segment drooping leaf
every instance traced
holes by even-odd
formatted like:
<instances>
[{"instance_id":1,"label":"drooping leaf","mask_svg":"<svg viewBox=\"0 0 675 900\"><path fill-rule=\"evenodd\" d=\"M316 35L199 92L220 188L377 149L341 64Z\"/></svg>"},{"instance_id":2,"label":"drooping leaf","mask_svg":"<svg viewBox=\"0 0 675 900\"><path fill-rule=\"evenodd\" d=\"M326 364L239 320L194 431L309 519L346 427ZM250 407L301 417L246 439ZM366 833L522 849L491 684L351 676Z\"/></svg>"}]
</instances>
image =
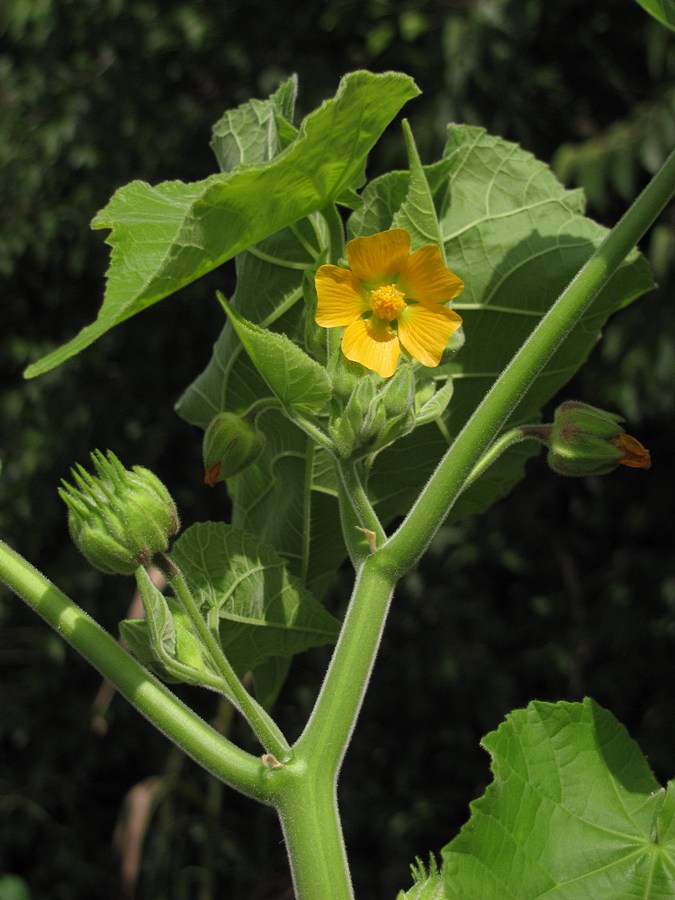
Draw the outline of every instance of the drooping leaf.
<instances>
[{"instance_id":1,"label":"drooping leaf","mask_svg":"<svg viewBox=\"0 0 675 900\"><path fill-rule=\"evenodd\" d=\"M325 369L309 356L287 336L259 326L248 321L233 310L220 294L219 300L228 313L234 330L256 368L272 392L283 404L303 412L318 413L324 408L331 396L331 382Z\"/></svg>"},{"instance_id":2,"label":"drooping leaf","mask_svg":"<svg viewBox=\"0 0 675 900\"><path fill-rule=\"evenodd\" d=\"M491 755L494 780L483 797L471 804L472 816L458 836L443 849L445 897L452 900L474 897L488 900L550 898L554 900L609 900L632 897L659 900L675 896L675 833L673 829L674 781L664 790L658 785L637 745L610 713L588 699L581 703L531 703L526 709L511 713L500 727L482 742Z\"/></svg>"},{"instance_id":3,"label":"drooping leaf","mask_svg":"<svg viewBox=\"0 0 675 900\"><path fill-rule=\"evenodd\" d=\"M606 234L606 230L585 217L581 192L565 190L548 168L514 144L486 134L482 129L466 126L451 129L443 165L426 169L430 188L436 201L448 266L465 281L465 290L452 304L463 318L466 343L451 361L438 368L454 377L454 394L439 429L434 423L420 428L383 452L377 459L369 483L384 521L406 512L448 446L447 436L455 437L513 355ZM653 286L646 261L634 252L612 277L512 415L511 424L538 420L542 406L573 376L591 351L607 317ZM525 461L533 452L524 444L509 451L459 499L450 517L459 518L484 509L507 492L522 475ZM408 174L392 173L370 184L364 192L364 207L350 217L350 234L360 234L389 227L397 208L386 206L406 201Z\"/></svg>"},{"instance_id":4,"label":"drooping leaf","mask_svg":"<svg viewBox=\"0 0 675 900\"><path fill-rule=\"evenodd\" d=\"M362 70L343 77L336 96L305 118L296 140L274 159L255 165L242 165L229 174L215 175L193 185L167 181L155 187L136 181L120 189L93 221L92 227L112 230L107 242L113 247L104 303L95 322L82 330L74 339L25 370L28 378L47 371L89 346L106 331L188 284L275 232L336 201L350 205L355 201L354 189L363 184L366 158L383 131L405 103L420 93L410 77L397 73L374 74Z\"/></svg>"},{"instance_id":5,"label":"drooping leaf","mask_svg":"<svg viewBox=\"0 0 675 900\"><path fill-rule=\"evenodd\" d=\"M291 575L285 562L274 550L261 543L256 537L225 523L206 522L193 525L182 534L173 547L172 556L181 569L193 593L210 622L215 615L220 622L221 645L230 662L239 674L254 669L274 657L288 658L310 647L332 642L337 638L339 623L316 600L297 578Z\"/></svg>"}]
</instances>

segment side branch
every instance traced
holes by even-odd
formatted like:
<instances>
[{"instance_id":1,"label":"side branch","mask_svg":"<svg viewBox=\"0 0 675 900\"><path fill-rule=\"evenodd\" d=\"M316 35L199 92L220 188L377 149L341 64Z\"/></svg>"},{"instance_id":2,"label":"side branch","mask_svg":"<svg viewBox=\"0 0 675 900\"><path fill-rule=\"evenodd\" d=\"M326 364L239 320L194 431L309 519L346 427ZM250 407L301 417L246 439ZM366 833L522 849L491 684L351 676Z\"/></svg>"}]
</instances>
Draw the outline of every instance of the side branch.
<instances>
[{"instance_id":1,"label":"side branch","mask_svg":"<svg viewBox=\"0 0 675 900\"><path fill-rule=\"evenodd\" d=\"M242 793L266 803L272 802L268 784L269 774L260 760L242 750L214 730L201 718L186 706L167 688L152 676L118 644L116 640L68 597L4 542L0 541L0 579L30 606L124 695L129 702L171 740L213 775Z\"/></svg>"}]
</instances>

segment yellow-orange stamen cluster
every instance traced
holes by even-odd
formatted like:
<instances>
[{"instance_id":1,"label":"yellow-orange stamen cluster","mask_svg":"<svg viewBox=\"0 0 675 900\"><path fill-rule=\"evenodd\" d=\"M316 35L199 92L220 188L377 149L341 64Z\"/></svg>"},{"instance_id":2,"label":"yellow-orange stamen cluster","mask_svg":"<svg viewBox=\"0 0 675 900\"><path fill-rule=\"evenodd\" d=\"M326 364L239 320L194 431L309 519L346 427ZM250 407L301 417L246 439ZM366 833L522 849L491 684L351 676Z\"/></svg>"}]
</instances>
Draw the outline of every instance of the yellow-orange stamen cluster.
<instances>
[{"instance_id":1,"label":"yellow-orange stamen cluster","mask_svg":"<svg viewBox=\"0 0 675 900\"><path fill-rule=\"evenodd\" d=\"M394 284L388 284L380 287L370 292L370 298L373 314L382 320L391 321L395 320L406 306L404 295Z\"/></svg>"}]
</instances>

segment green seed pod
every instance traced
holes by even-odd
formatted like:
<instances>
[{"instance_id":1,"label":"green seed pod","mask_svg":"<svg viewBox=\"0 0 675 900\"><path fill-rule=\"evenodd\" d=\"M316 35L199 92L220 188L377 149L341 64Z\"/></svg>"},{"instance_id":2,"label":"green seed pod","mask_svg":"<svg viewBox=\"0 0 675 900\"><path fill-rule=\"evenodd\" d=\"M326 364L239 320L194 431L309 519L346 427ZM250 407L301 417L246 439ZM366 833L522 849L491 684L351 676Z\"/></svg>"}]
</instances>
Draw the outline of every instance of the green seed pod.
<instances>
[{"instance_id":1,"label":"green seed pod","mask_svg":"<svg viewBox=\"0 0 675 900\"><path fill-rule=\"evenodd\" d=\"M233 413L223 412L213 418L205 432L203 442L204 483L211 486L232 476L251 465L261 454L265 445L265 436L259 432L245 419Z\"/></svg>"},{"instance_id":2,"label":"green seed pod","mask_svg":"<svg viewBox=\"0 0 675 900\"><path fill-rule=\"evenodd\" d=\"M550 467L558 474L569 476L601 475L611 472L619 465L646 469L650 468L650 453L636 439L625 433L621 425L623 419L619 416L580 402L568 401L558 407L554 415L554 421L544 442L549 449L547 460Z\"/></svg>"},{"instance_id":3,"label":"green seed pod","mask_svg":"<svg viewBox=\"0 0 675 900\"><path fill-rule=\"evenodd\" d=\"M99 451L94 451L91 456L97 475L91 475L80 465L70 470L77 488L63 479L59 494L68 507L68 520L71 537L78 548L93 566L107 574L132 574L140 566L149 564L154 555L167 550L170 537L179 531L179 518L174 502L164 484L149 470L136 465L132 470L125 469L115 455L109 450L106 457Z\"/></svg>"}]
</instances>

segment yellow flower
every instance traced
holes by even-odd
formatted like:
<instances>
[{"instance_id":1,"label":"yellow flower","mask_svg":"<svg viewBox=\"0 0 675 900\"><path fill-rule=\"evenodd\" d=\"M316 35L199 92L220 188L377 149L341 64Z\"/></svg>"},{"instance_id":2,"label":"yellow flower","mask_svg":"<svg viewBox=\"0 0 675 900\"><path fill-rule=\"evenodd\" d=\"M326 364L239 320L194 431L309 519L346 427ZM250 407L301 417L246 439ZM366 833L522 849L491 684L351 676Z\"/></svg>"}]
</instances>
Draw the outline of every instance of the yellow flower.
<instances>
[{"instance_id":1,"label":"yellow flower","mask_svg":"<svg viewBox=\"0 0 675 900\"><path fill-rule=\"evenodd\" d=\"M410 237L404 229L394 229L349 241L345 247L349 269L328 265L319 266L315 278L318 301L315 321L322 327L346 326L342 341L342 351L346 357L386 377L394 375L401 346L414 358L429 367L437 366L450 337L462 323L461 318L444 304L463 291L463 282L445 266L438 247L430 243L410 254Z\"/></svg>"}]
</instances>

